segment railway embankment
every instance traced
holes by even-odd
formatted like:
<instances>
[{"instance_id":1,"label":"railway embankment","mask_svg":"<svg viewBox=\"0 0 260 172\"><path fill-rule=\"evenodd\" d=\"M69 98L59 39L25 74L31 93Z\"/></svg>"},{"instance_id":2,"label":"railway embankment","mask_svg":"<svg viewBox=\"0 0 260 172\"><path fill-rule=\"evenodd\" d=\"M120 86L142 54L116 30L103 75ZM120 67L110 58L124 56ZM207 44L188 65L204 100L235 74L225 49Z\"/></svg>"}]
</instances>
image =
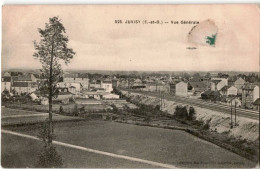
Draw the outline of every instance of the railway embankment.
<instances>
[{"instance_id":1,"label":"railway embankment","mask_svg":"<svg viewBox=\"0 0 260 172\"><path fill-rule=\"evenodd\" d=\"M215 111L200 107L194 106L193 107L195 110L195 114L196 120L200 121L209 126L209 130L215 132L219 133L223 133L230 136L230 137L234 137L241 140L246 140L255 142L259 142L259 121L251 119L245 117L237 116L235 122L234 114L232 120L233 126L231 129L231 115L227 113ZM127 93L126 91L122 91L122 94L128 97L132 101L138 102L142 104L156 106L162 104L162 111L166 112L170 115L174 115L175 110L176 106L181 105L190 106L189 104L174 102L176 101L169 101L164 99L162 103L159 98L155 97L141 94L142 93Z\"/></svg>"}]
</instances>

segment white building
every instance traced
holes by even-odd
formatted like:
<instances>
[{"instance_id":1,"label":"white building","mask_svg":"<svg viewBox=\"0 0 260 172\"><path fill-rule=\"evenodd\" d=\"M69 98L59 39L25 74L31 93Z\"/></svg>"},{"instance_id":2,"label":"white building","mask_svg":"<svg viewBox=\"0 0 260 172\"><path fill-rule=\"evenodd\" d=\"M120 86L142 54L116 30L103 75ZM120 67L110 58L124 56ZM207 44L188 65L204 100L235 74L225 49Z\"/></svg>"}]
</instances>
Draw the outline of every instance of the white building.
<instances>
[{"instance_id":1,"label":"white building","mask_svg":"<svg viewBox=\"0 0 260 172\"><path fill-rule=\"evenodd\" d=\"M12 90L13 89L20 95L22 93L31 93L35 91L36 91L37 87L34 85L32 84L34 83L26 82L14 82L12 86Z\"/></svg>"},{"instance_id":2,"label":"white building","mask_svg":"<svg viewBox=\"0 0 260 172\"><path fill-rule=\"evenodd\" d=\"M119 95L108 93L110 94L105 94L103 95L103 99L118 99L121 97Z\"/></svg>"},{"instance_id":3,"label":"white building","mask_svg":"<svg viewBox=\"0 0 260 172\"><path fill-rule=\"evenodd\" d=\"M228 97L230 95L237 95L238 93L238 89L236 87L232 86L227 89L227 93Z\"/></svg>"},{"instance_id":4,"label":"white building","mask_svg":"<svg viewBox=\"0 0 260 172\"><path fill-rule=\"evenodd\" d=\"M77 91L78 93L81 92L83 85L82 87L81 83L77 83L63 82L59 82L58 84L57 82L57 87L60 88L68 88L70 92L75 94Z\"/></svg>"},{"instance_id":5,"label":"white building","mask_svg":"<svg viewBox=\"0 0 260 172\"><path fill-rule=\"evenodd\" d=\"M3 90L8 90L10 93L11 89L11 77L2 77L1 86L1 92L5 91Z\"/></svg>"},{"instance_id":6,"label":"white building","mask_svg":"<svg viewBox=\"0 0 260 172\"><path fill-rule=\"evenodd\" d=\"M105 90L105 92L111 93L113 91L112 82L110 81L103 81L101 84L101 88L104 88Z\"/></svg>"},{"instance_id":7,"label":"white building","mask_svg":"<svg viewBox=\"0 0 260 172\"><path fill-rule=\"evenodd\" d=\"M234 86L238 89L238 93L242 94L242 89L243 85L247 82L245 80L240 77L241 78L239 78L234 82Z\"/></svg>"},{"instance_id":8,"label":"white building","mask_svg":"<svg viewBox=\"0 0 260 172\"><path fill-rule=\"evenodd\" d=\"M214 91L218 91L222 89L223 87L228 85L228 79L222 78L212 78L211 83L211 90Z\"/></svg>"},{"instance_id":9,"label":"white building","mask_svg":"<svg viewBox=\"0 0 260 172\"><path fill-rule=\"evenodd\" d=\"M182 81L176 84L176 95L179 96L183 96L187 97L188 95L188 84Z\"/></svg>"},{"instance_id":10,"label":"white building","mask_svg":"<svg viewBox=\"0 0 260 172\"><path fill-rule=\"evenodd\" d=\"M238 89L236 87L232 86L223 86L225 87L221 88L220 93L222 95L231 96L232 95L236 96L238 93Z\"/></svg>"},{"instance_id":11,"label":"white building","mask_svg":"<svg viewBox=\"0 0 260 172\"><path fill-rule=\"evenodd\" d=\"M242 106L246 107L251 108L253 103L259 98L259 86L255 84L247 83L242 87Z\"/></svg>"},{"instance_id":12,"label":"white building","mask_svg":"<svg viewBox=\"0 0 260 172\"><path fill-rule=\"evenodd\" d=\"M87 74L65 74L63 78L63 81L67 83L77 83L81 84L83 89L89 89L89 79Z\"/></svg>"}]
</instances>

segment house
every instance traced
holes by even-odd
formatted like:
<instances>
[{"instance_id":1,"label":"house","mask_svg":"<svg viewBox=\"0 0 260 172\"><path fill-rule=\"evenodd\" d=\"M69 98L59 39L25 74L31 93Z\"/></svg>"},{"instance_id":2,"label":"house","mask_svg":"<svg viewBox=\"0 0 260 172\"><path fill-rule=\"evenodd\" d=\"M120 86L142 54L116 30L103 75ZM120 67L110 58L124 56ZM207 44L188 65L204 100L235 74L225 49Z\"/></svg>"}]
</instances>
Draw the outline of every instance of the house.
<instances>
[{"instance_id":1,"label":"house","mask_svg":"<svg viewBox=\"0 0 260 172\"><path fill-rule=\"evenodd\" d=\"M118 83L118 87L123 88L128 88L128 81L125 79L120 79Z\"/></svg>"},{"instance_id":2,"label":"house","mask_svg":"<svg viewBox=\"0 0 260 172\"><path fill-rule=\"evenodd\" d=\"M238 89L236 87L232 86L224 86L224 87L220 89L220 94L223 95L229 96L233 95L236 96L238 92Z\"/></svg>"},{"instance_id":3,"label":"house","mask_svg":"<svg viewBox=\"0 0 260 172\"><path fill-rule=\"evenodd\" d=\"M175 95L179 96L183 96L187 97L188 95L188 84L185 82L182 81L176 84L176 91Z\"/></svg>"},{"instance_id":4,"label":"house","mask_svg":"<svg viewBox=\"0 0 260 172\"><path fill-rule=\"evenodd\" d=\"M149 84L145 84L145 88L140 88L144 91L157 92L166 92L166 93L170 92L170 86L169 84L165 84L151 83L147 83Z\"/></svg>"},{"instance_id":5,"label":"house","mask_svg":"<svg viewBox=\"0 0 260 172\"><path fill-rule=\"evenodd\" d=\"M57 85L58 88L68 88L70 92L74 94L78 93L82 91L83 87L81 84L82 83L77 83L63 82L58 82Z\"/></svg>"},{"instance_id":6,"label":"house","mask_svg":"<svg viewBox=\"0 0 260 172\"><path fill-rule=\"evenodd\" d=\"M105 90L105 92L111 93L113 91L112 82L113 81L108 81L106 80L101 83L101 88L104 88Z\"/></svg>"},{"instance_id":7,"label":"house","mask_svg":"<svg viewBox=\"0 0 260 172\"><path fill-rule=\"evenodd\" d=\"M188 82L188 90L192 91L193 94L200 94L205 91L209 89L209 84L208 86L207 82L199 81L191 81L193 82Z\"/></svg>"},{"instance_id":8,"label":"house","mask_svg":"<svg viewBox=\"0 0 260 172\"><path fill-rule=\"evenodd\" d=\"M75 98L75 94L71 93L69 90L69 88L58 88L59 93L58 93L57 97L54 97L53 100L55 102L62 102L63 104L67 104L69 103L69 99L74 98Z\"/></svg>"},{"instance_id":9,"label":"house","mask_svg":"<svg viewBox=\"0 0 260 172\"><path fill-rule=\"evenodd\" d=\"M227 98L227 104L230 105L238 107L241 107L242 105L242 101L238 98Z\"/></svg>"},{"instance_id":10,"label":"house","mask_svg":"<svg viewBox=\"0 0 260 172\"><path fill-rule=\"evenodd\" d=\"M40 99L40 103L43 105L48 105L49 103L49 99L46 97L41 97Z\"/></svg>"},{"instance_id":11,"label":"house","mask_svg":"<svg viewBox=\"0 0 260 172\"><path fill-rule=\"evenodd\" d=\"M91 99L95 99L99 100L103 99L103 96L110 93L106 92L100 92L92 91L88 91L83 93L85 97L86 98Z\"/></svg>"},{"instance_id":12,"label":"house","mask_svg":"<svg viewBox=\"0 0 260 172\"><path fill-rule=\"evenodd\" d=\"M169 82L170 92L171 93L175 93L176 85L176 83L175 82L171 82L170 84Z\"/></svg>"},{"instance_id":13,"label":"house","mask_svg":"<svg viewBox=\"0 0 260 172\"><path fill-rule=\"evenodd\" d=\"M255 110L258 110L259 112L260 102L260 98L258 98L254 101L253 106L254 111Z\"/></svg>"},{"instance_id":14,"label":"house","mask_svg":"<svg viewBox=\"0 0 260 172\"><path fill-rule=\"evenodd\" d=\"M11 77L11 74L8 72L3 72L5 73L1 76L6 77Z\"/></svg>"},{"instance_id":15,"label":"house","mask_svg":"<svg viewBox=\"0 0 260 172\"><path fill-rule=\"evenodd\" d=\"M101 88L102 82L102 80L93 80L90 82L89 89L97 88Z\"/></svg>"},{"instance_id":16,"label":"house","mask_svg":"<svg viewBox=\"0 0 260 172\"><path fill-rule=\"evenodd\" d=\"M2 76L1 87L1 92L5 91L3 90L8 90L10 94L12 88L11 85L11 77L7 77L9 76L5 77L5 75L3 78Z\"/></svg>"},{"instance_id":17,"label":"house","mask_svg":"<svg viewBox=\"0 0 260 172\"><path fill-rule=\"evenodd\" d=\"M211 91L218 91L222 89L223 87L228 85L228 80L224 78L215 78L210 81L211 85Z\"/></svg>"},{"instance_id":18,"label":"house","mask_svg":"<svg viewBox=\"0 0 260 172\"><path fill-rule=\"evenodd\" d=\"M35 91L36 91L37 87L34 83L26 82L13 82L12 89L13 90L15 90L19 95L23 93L31 93Z\"/></svg>"},{"instance_id":19,"label":"house","mask_svg":"<svg viewBox=\"0 0 260 172\"><path fill-rule=\"evenodd\" d=\"M26 75L19 75L16 77L14 77L14 81L17 82L32 82L36 83L37 82L37 78L32 74L28 74Z\"/></svg>"},{"instance_id":20,"label":"house","mask_svg":"<svg viewBox=\"0 0 260 172\"><path fill-rule=\"evenodd\" d=\"M245 83L245 84L242 88L242 106L247 108L251 108L253 107L253 103L259 98L259 86L256 85L251 83Z\"/></svg>"},{"instance_id":21,"label":"house","mask_svg":"<svg viewBox=\"0 0 260 172\"><path fill-rule=\"evenodd\" d=\"M70 83L76 83L81 84L83 89L89 89L89 79L87 74L83 74L78 73L74 74L65 74L63 77L63 82Z\"/></svg>"},{"instance_id":22,"label":"house","mask_svg":"<svg viewBox=\"0 0 260 172\"><path fill-rule=\"evenodd\" d=\"M240 77L240 78L237 79L234 83L234 88L235 86L238 90L238 94L242 94L242 89L243 85L247 82L245 80Z\"/></svg>"},{"instance_id":23,"label":"house","mask_svg":"<svg viewBox=\"0 0 260 172\"><path fill-rule=\"evenodd\" d=\"M134 80L134 84L142 84L142 80L138 78Z\"/></svg>"},{"instance_id":24,"label":"house","mask_svg":"<svg viewBox=\"0 0 260 172\"><path fill-rule=\"evenodd\" d=\"M115 78L113 79L112 80L112 87L115 88L119 86L119 80Z\"/></svg>"},{"instance_id":25,"label":"house","mask_svg":"<svg viewBox=\"0 0 260 172\"><path fill-rule=\"evenodd\" d=\"M110 94L105 94L103 95L103 99L118 99L121 97L119 95L108 93Z\"/></svg>"}]
</instances>

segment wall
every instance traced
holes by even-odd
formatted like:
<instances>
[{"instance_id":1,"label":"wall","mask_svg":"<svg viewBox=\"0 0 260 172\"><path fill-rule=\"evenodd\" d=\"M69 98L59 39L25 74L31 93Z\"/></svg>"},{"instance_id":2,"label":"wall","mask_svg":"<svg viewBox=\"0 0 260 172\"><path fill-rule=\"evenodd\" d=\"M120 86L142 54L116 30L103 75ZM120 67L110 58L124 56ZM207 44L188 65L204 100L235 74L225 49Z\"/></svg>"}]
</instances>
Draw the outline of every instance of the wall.
<instances>
[{"instance_id":1,"label":"wall","mask_svg":"<svg viewBox=\"0 0 260 172\"><path fill-rule=\"evenodd\" d=\"M187 83L181 82L179 83L177 83L176 86L176 95L179 96L185 96L185 98L188 94L188 88Z\"/></svg>"}]
</instances>

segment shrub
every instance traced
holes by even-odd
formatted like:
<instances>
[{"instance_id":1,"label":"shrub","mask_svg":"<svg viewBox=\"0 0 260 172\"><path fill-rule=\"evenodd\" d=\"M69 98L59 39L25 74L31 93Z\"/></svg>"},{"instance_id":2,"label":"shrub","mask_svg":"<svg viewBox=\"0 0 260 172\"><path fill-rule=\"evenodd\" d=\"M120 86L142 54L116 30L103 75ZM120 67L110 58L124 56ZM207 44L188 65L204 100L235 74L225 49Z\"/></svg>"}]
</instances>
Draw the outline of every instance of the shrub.
<instances>
[{"instance_id":1,"label":"shrub","mask_svg":"<svg viewBox=\"0 0 260 172\"><path fill-rule=\"evenodd\" d=\"M156 110L160 110L160 105L156 105L154 109Z\"/></svg>"},{"instance_id":2,"label":"shrub","mask_svg":"<svg viewBox=\"0 0 260 172\"><path fill-rule=\"evenodd\" d=\"M185 106L176 106L174 114L177 118L186 119L188 118L188 114L187 107Z\"/></svg>"},{"instance_id":3,"label":"shrub","mask_svg":"<svg viewBox=\"0 0 260 172\"><path fill-rule=\"evenodd\" d=\"M117 107L113 104L110 106L113 108L112 112L115 113L117 113L119 111Z\"/></svg>"},{"instance_id":4,"label":"shrub","mask_svg":"<svg viewBox=\"0 0 260 172\"><path fill-rule=\"evenodd\" d=\"M146 116L143 121L149 123L151 122L151 117L150 116Z\"/></svg>"},{"instance_id":5,"label":"shrub","mask_svg":"<svg viewBox=\"0 0 260 172\"><path fill-rule=\"evenodd\" d=\"M83 105L80 109L80 113L83 114L85 113L85 107Z\"/></svg>"},{"instance_id":6,"label":"shrub","mask_svg":"<svg viewBox=\"0 0 260 172\"><path fill-rule=\"evenodd\" d=\"M74 116L78 116L79 115L79 111L77 105L77 104L74 105L73 114Z\"/></svg>"},{"instance_id":7,"label":"shrub","mask_svg":"<svg viewBox=\"0 0 260 172\"><path fill-rule=\"evenodd\" d=\"M40 153L39 153L38 157L38 161L36 165L36 167L41 168L58 168L62 167L63 163L61 156L57 153L56 148L51 144L49 145L44 145L44 147Z\"/></svg>"},{"instance_id":8,"label":"shrub","mask_svg":"<svg viewBox=\"0 0 260 172\"><path fill-rule=\"evenodd\" d=\"M40 129L38 134L38 138L42 141L44 145L42 150L39 152L38 156L38 160L36 166L36 167L41 168L58 168L62 167L63 163L61 156L57 153L56 149L52 144L52 140L56 137L50 132L49 128L48 119L42 124L41 123Z\"/></svg>"},{"instance_id":9,"label":"shrub","mask_svg":"<svg viewBox=\"0 0 260 172\"><path fill-rule=\"evenodd\" d=\"M60 114L64 113L64 110L62 106L60 106L59 111Z\"/></svg>"},{"instance_id":10,"label":"shrub","mask_svg":"<svg viewBox=\"0 0 260 172\"><path fill-rule=\"evenodd\" d=\"M190 106L188 115L187 120L194 120L195 118L195 113L196 113L194 108L192 106L191 108Z\"/></svg>"},{"instance_id":11,"label":"shrub","mask_svg":"<svg viewBox=\"0 0 260 172\"><path fill-rule=\"evenodd\" d=\"M206 122L203 126L204 131L205 130L208 130L210 127L209 122Z\"/></svg>"}]
</instances>

